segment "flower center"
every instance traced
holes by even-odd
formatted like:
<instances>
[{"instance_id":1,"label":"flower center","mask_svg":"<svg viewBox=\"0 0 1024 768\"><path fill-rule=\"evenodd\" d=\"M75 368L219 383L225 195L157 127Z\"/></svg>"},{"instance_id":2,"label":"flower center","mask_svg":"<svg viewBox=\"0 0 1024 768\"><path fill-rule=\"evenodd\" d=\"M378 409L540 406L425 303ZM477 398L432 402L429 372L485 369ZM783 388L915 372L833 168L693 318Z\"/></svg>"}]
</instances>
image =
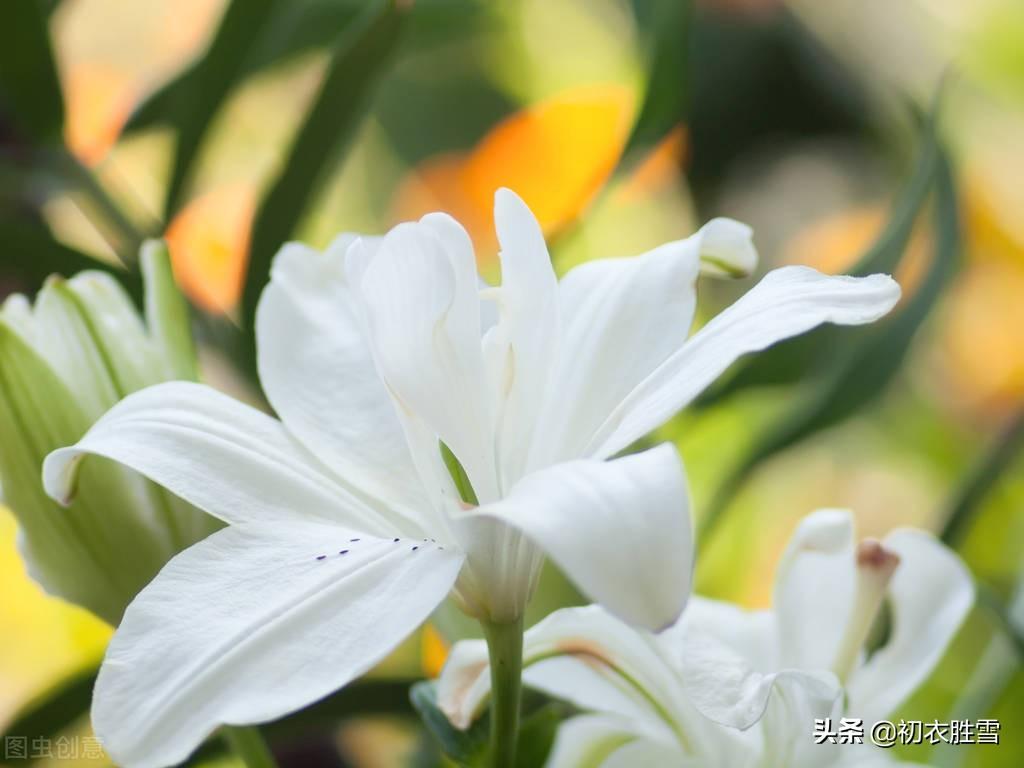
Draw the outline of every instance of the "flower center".
<instances>
[{"instance_id":1,"label":"flower center","mask_svg":"<svg viewBox=\"0 0 1024 768\"><path fill-rule=\"evenodd\" d=\"M866 539L857 546L856 555L857 572L854 599L847 623L832 669L841 682L845 682L856 665L872 626L882 606L889 583L899 563L899 557L875 539Z\"/></svg>"}]
</instances>

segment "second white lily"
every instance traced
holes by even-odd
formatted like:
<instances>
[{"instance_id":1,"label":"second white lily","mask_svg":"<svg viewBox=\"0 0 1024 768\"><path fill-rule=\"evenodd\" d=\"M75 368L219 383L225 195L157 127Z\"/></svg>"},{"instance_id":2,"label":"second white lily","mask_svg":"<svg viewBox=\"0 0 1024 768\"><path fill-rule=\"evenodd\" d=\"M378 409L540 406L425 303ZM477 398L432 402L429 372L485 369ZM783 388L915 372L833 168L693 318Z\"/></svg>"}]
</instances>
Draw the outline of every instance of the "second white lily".
<instances>
[{"instance_id":1,"label":"second white lily","mask_svg":"<svg viewBox=\"0 0 1024 768\"><path fill-rule=\"evenodd\" d=\"M219 725L270 721L332 692L370 668L422 622L451 589L466 610L486 624L519 622L546 552L588 595L628 622L655 629L674 623L689 593L691 535L685 479L675 449L665 446L621 459L605 461L672 416L740 356L827 322L854 324L874 321L895 305L900 289L889 277L828 277L804 268L781 268L687 340L701 264L730 272L748 272L756 261L748 227L717 219L693 236L638 257L591 262L556 280L539 225L521 200L502 189L495 210L503 276L501 288L479 287L471 241L454 219L440 213L397 227L382 238L342 236L323 254L291 244L278 255L257 316L260 380L280 422L199 384L167 384L130 396L104 416L77 445L51 454L43 470L49 494L65 500L73 492L75 468L86 454L106 455L135 469L231 525L174 559L129 608L106 656L94 697L93 724L113 757L127 766L160 766L181 760Z\"/></svg>"},{"instance_id":2,"label":"second white lily","mask_svg":"<svg viewBox=\"0 0 1024 768\"><path fill-rule=\"evenodd\" d=\"M773 609L750 612L732 604L693 596L679 623L658 634L630 627L597 606L561 609L525 632L525 683L571 703L586 712L565 722L546 766L550 768L621 768L626 766L764 768L825 768L829 766L876 768L899 763L868 742L871 725L892 715L933 671L974 603L973 581L957 555L923 530L896 529L881 541L855 542L851 514L838 510L822 510L806 517L798 526L776 572ZM456 643L438 683L438 703L456 727L465 728L474 720L490 693L487 653L478 640ZM814 737L815 719L831 719L837 726L843 716L861 720L865 729L861 745ZM866 652L868 633L886 603L891 609L888 635L872 653Z\"/></svg>"}]
</instances>

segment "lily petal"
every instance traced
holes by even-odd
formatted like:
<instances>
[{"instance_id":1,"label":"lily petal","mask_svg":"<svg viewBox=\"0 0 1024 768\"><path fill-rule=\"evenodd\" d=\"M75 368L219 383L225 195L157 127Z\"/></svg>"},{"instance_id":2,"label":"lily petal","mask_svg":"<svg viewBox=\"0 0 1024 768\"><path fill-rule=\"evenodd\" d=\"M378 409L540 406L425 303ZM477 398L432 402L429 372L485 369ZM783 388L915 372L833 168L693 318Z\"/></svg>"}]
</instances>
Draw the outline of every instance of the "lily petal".
<instances>
[{"instance_id":1,"label":"lily petal","mask_svg":"<svg viewBox=\"0 0 1024 768\"><path fill-rule=\"evenodd\" d=\"M518 479L523 474L531 441L555 368L560 338L558 284L540 225L524 202L510 189L499 189L495 196L494 218L500 249L502 284L497 292L500 316L497 334L501 349L496 356L502 370L492 375L500 390L501 411L498 432L499 459L504 479Z\"/></svg>"},{"instance_id":2,"label":"lily petal","mask_svg":"<svg viewBox=\"0 0 1024 768\"><path fill-rule=\"evenodd\" d=\"M601 768L634 768L638 766L658 766L658 768L696 768L707 763L697 759L690 759L682 755L678 750L663 744L647 739L639 739L623 746L614 752L601 764Z\"/></svg>"},{"instance_id":3,"label":"lily petal","mask_svg":"<svg viewBox=\"0 0 1024 768\"><path fill-rule=\"evenodd\" d=\"M356 530L388 536L397 530L409 530L410 522L373 508L336 480L288 434L280 422L209 387L189 382L168 382L131 394L100 418L77 444L49 453L42 467L45 492L64 504L73 496L78 465L89 454L104 456L133 469L210 514L230 523L314 519L343 523Z\"/></svg>"},{"instance_id":4,"label":"lily petal","mask_svg":"<svg viewBox=\"0 0 1024 768\"><path fill-rule=\"evenodd\" d=\"M973 605L974 587L969 571L957 555L926 532L908 529L897 529L884 538L884 546L899 555L900 561L889 584L888 598L891 609L892 626L888 642L853 673L848 683L849 711L855 716L873 722L888 716L926 679L940 659Z\"/></svg>"},{"instance_id":5,"label":"lily petal","mask_svg":"<svg viewBox=\"0 0 1024 768\"><path fill-rule=\"evenodd\" d=\"M804 333L821 324L856 325L872 322L886 314L898 302L900 291L898 284L886 275L878 274L863 278L823 275L810 268L793 266L776 269L765 276L758 285L709 322L627 394L592 437L585 454L602 458L613 455L666 421L701 392L741 356L764 349L781 340Z\"/></svg>"},{"instance_id":6,"label":"lily petal","mask_svg":"<svg viewBox=\"0 0 1024 768\"><path fill-rule=\"evenodd\" d=\"M693 632L699 632L744 658L755 670L768 671L774 668L778 654L775 617L770 611L751 611L730 603L711 599L697 595L692 595L682 616L678 622L658 635L658 640L667 655L674 660L678 669L684 669L688 660L686 654L687 636Z\"/></svg>"},{"instance_id":7,"label":"lily petal","mask_svg":"<svg viewBox=\"0 0 1024 768\"><path fill-rule=\"evenodd\" d=\"M423 510L428 509L394 405L376 370L357 314L358 306L346 279L345 255L356 235L340 235L323 254L296 243L286 244L274 259L270 282L261 297L256 317L259 377L267 398L292 435L341 476L392 506Z\"/></svg>"},{"instance_id":8,"label":"lily petal","mask_svg":"<svg viewBox=\"0 0 1024 768\"><path fill-rule=\"evenodd\" d=\"M689 496L681 461L673 445L664 445L610 462L579 460L559 464L527 475L501 501L475 509L467 515L491 515L522 531L542 548L587 595L630 623L655 630L671 625L682 611L690 591L693 562L693 547Z\"/></svg>"},{"instance_id":9,"label":"lily petal","mask_svg":"<svg viewBox=\"0 0 1024 768\"><path fill-rule=\"evenodd\" d=\"M493 423L485 392L485 378L480 337L480 304L475 270L467 234L452 218L436 213L420 224L400 224L388 233L363 273L360 289L365 308L371 348L379 372L399 408L401 417L422 422L450 448L467 472L478 497L492 499L498 494L491 434ZM429 448L436 455L438 445Z\"/></svg>"},{"instance_id":10,"label":"lily petal","mask_svg":"<svg viewBox=\"0 0 1024 768\"><path fill-rule=\"evenodd\" d=\"M257 723L273 719L317 701L367 671L421 623L449 591L463 559L460 553L424 543L414 552L407 542L362 537L355 543L341 527L291 522L277 526L229 526L174 558L129 607L109 647L95 687L92 717L95 730L116 763L144 768L178 764L219 726Z\"/></svg>"},{"instance_id":11,"label":"lily petal","mask_svg":"<svg viewBox=\"0 0 1024 768\"><path fill-rule=\"evenodd\" d=\"M696 305L696 282L703 257L713 253L717 263L747 267L755 256L748 227L727 219L716 219L687 239L666 244L637 257L595 260L572 269L559 284L559 297L565 326L564 355L556 378L558 394L548 404L543 433L538 436L538 460L541 464L586 455L585 450L606 418L627 395L683 345L689 333Z\"/></svg>"},{"instance_id":12,"label":"lily petal","mask_svg":"<svg viewBox=\"0 0 1024 768\"><path fill-rule=\"evenodd\" d=\"M604 715L580 715L566 720L559 728L545 768L606 768L611 765L633 766L654 765L672 768L684 765L679 751L645 739L638 740L638 735L628 720ZM635 750L637 743L641 745L639 754L625 751L631 747Z\"/></svg>"},{"instance_id":13,"label":"lily petal","mask_svg":"<svg viewBox=\"0 0 1024 768\"><path fill-rule=\"evenodd\" d=\"M530 686L589 710L622 718L635 723L634 731L671 739L678 726L677 706L686 711L687 704L679 699L679 683L675 672L661 655L653 636L633 629L598 606L558 609L524 634L524 682ZM460 641L453 648L438 683L438 704L456 727L467 728L478 715L490 693L490 679L486 646L483 641Z\"/></svg>"},{"instance_id":14,"label":"lily petal","mask_svg":"<svg viewBox=\"0 0 1024 768\"><path fill-rule=\"evenodd\" d=\"M763 736L764 765L783 765L789 768L817 768L830 765L839 760L849 745L817 744L810 734L810 726L817 719L830 718L837 723L843 713L843 691L836 678L830 674L817 674L795 671L777 674L766 710L758 728Z\"/></svg>"},{"instance_id":15,"label":"lily petal","mask_svg":"<svg viewBox=\"0 0 1024 768\"><path fill-rule=\"evenodd\" d=\"M685 637L682 680L689 699L703 715L722 725L738 729L748 729L763 718L773 707L785 709L790 699L805 702L814 713L810 718L830 716L835 702L841 699L843 689L833 673L790 669L768 673L758 671L751 666L748 660L720 642L713 634L701 632L696 625Z\"/></svg>"},{"instance_id":16,"label":"lily petal","mask_svg":"<svg viewBox=\"0 0 1024 768\"><path fill-rule=\"evenodd\" d=\"M835 662L854 602L856 580L854 550L854 531L852 515L846 510L825 509L817 511L803 518L792 536L776 570L773 606L777 620L779 657L776 668L830 669Z\"/></svg>"}]
</instances>

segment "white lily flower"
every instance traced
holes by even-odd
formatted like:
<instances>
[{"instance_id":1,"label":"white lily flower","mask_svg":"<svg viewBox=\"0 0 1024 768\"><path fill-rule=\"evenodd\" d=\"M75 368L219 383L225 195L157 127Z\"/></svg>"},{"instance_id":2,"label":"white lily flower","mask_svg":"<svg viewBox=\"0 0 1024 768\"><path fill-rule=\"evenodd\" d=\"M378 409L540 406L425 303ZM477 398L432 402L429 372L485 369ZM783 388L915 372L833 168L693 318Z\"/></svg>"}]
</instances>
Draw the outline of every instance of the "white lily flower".
<instances>
[{"instance_id":1,"label":"white lily flower","mask_svg":"<svg viewBox=\"0 0 1024 768\"><path fill-rule=\"evenodd\" d=\"M777 570L774 611L745 611L733 605L693 596L680 622L657 635L628 626L597 606L559 610L526 632L524 639L524 682L589 712L563 724L548 764L550 768L581 768L585 766L722 766L748 768L892 765L889 755L873 747L815 743L812 735L815 718L861 718L867 726L887 717L924 681L941 657L973 603L972 579L959 558L926 532L908 529L893 530L882 542L854 543L851 516L846 511L822 510L802 520ZM479 640L457 642L438 682L438 704L456 727L467 728L478 715L490 692L487 655ZM891 625L887 641L868 657L863 646L882 603L891 606Z\"/></svg>"},{"instance_id":2,"label":"white lily flower","mask_svg":"<svg viewBox=\"0 0 1024 768\"><path fill-rule=\"evenodd\" d=\"M199 385L167 384L130 396L104 416L77 445L51 454L44 469L46 487L56 499L71 496L76 468L87 453L126 464L232 525L176 558L132 604L109 649L94 696L93 723L114 758L130 766L164 765L182 759L218 725L267 721L325 696L367 670L426 618L451 589L469 613L490 622L519 620L546 552L586 594L630 622L656 629L675 622L688 596L692 547L685 478L672 446L607 460L676 413L738 357L823 323L866 324L894 306L900 289L889 277L831 277L793 266L774 273L686 341L694 310L696 277L705 258L717 269L749 270L756 258L746 226L716 219L692 237L639 256L585 264L557 282L539 225L519 197L502 189L495 202L504 283L480 289L470 239L456 221L441 213L398 226L381 239L343 235L323 255L293 243L280 251L259 307L256 328L261 383L279 421Z\"/></svg>"}]
</instances>

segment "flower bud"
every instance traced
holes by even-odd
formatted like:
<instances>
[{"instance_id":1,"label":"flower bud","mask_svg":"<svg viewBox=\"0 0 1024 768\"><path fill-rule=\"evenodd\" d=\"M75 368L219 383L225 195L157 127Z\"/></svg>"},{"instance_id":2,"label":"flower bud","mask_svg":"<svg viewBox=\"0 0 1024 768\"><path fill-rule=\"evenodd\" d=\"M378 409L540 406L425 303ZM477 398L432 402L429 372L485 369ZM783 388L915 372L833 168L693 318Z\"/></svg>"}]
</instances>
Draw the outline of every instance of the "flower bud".
<instances>
[{"instance_id":1,"label":"flower bud","mask_svg":"<svg viewBox=\"0 0 1024 768\"><path fill-rule=\"evenodd\" d=\"M4 499L19 523L19 547L30 575L48 592L82 606L115 625L129 602L172 556L220 527L219 522L117 463L99 459L83 469L74 498L65 510L46 496L41 483L41 462L51 450L76 442L102 414L128 393L165 380L196 377L195 354L189 330L187 307L173 281L167 251L161 242L145 244L141 257L145 282L145 318L141 317L121 285L107 273L86 270L70 279L50 277L33 305L22 295L10 296L0 310L0 476Z\"/></svg>"}]
</instances>

